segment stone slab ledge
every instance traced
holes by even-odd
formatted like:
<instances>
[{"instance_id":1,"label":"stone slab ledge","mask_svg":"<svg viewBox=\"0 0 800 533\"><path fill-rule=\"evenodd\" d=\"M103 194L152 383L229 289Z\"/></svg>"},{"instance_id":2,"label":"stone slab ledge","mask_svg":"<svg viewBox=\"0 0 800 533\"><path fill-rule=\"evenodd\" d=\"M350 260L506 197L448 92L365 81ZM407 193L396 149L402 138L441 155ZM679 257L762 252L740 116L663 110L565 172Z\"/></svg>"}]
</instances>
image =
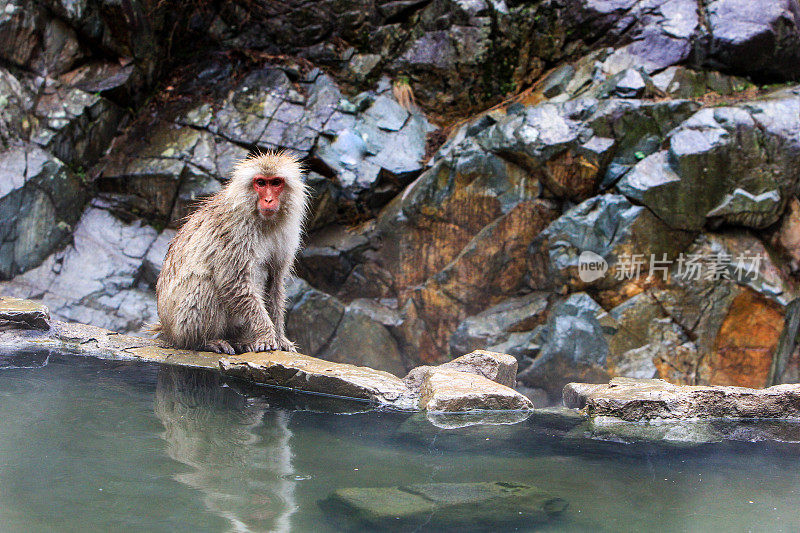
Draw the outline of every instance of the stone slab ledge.
<instances>
[{"instance_id":1,"label":"stone slab ledge","mask_svg":"<svg viewBox=\"0 0 800 533\"><path fill-rule=\"evenodd\" d=\"M277 351L224 356L216 353L176 349L167 346L157 340L130 336L93 326L51 320L46 306L30 301L0 296L0 354L8 355L45 350L110 360L130 360L212 370L228 376L267 386L284 387L300 392L324 394L372 403L387 408L436 412L461 412L477 410L513 410L530 411L534 407L529 399L511 388L516 379L517 363L513 356L484 351L476 351L436 367L427 366L415 368L404 378L370 368L332 362L297 353Z\"/></svg>"},{"instance_id":2,"label":"stone slab ledge","mask_svg":"<svg viewBox=\"0 0 800 533\"><path fill-rule=\"evenodd\" d=\"M761 389L756 389L732 386L696 386L674 385L660 379L621 378L613 378L608 384L569 383L563 388L563 402L566 407L581 409L591 417L611 417L626 421L638 421L656 419L684 419L707 418L744 419L800 419L800 384L784 384Z\"/></svg>"}]
</instances>

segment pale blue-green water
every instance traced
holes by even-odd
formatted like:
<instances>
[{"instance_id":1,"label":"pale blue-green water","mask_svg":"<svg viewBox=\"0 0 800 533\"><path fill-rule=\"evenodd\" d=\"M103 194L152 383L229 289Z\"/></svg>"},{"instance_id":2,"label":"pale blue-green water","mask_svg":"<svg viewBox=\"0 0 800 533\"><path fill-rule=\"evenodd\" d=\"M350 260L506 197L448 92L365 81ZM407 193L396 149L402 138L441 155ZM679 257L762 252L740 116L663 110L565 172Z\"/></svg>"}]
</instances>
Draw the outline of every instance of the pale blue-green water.
<instances>
[{"instance_id":1,"label":"pale blue-green water","mask_svg":"<svg viewBox=\"0 0 800 533\"><path fill-rule=\"evenodd\" d=\"M562 517L545 525L518 524L518 531L800 531L800 470L796 448L763 444L715 445L684 450L564 438L563 431L529 421L511 426L484 425L452 430L437 429L418 415L357 410L330 400L261 389L243 392L238 385L227 386L210 374L130 364L42 355L0 360L0 531L282 531L315 532L338 531L317 503L338 488L390 486L434 482L513 481L535 485L570 503Z\"/></svg>"}]
</instances>

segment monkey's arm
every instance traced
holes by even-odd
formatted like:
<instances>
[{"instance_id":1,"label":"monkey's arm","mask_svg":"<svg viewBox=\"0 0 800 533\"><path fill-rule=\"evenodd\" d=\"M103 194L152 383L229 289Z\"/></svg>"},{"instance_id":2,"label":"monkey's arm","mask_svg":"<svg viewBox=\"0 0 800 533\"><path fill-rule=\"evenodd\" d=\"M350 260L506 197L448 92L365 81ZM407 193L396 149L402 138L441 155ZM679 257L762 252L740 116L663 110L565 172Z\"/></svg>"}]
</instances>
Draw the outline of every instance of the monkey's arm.
<instances>
[{"instance_id":1,"label":"monkey's arm","mask_svg":"<svg viewBox=\"0 0 800 533\"><path fill-rule=\"evenodd\" d=\"M269 280L266 287L265 296L267 308L271 317L273 318L278 342L281 350L292 351L297 351L296 345L287 338L285 334L285 313L286 303L285 284L291 268L290 265L285 265L277 269L271 269Z\"/></svg>"},{"instance_id":2,"label":"monkey's arm","mask_svg":"<svg viewBox=\"0 0 800 533\"><path fill-rule=\"evenodd\" d=\"M279 349L278 337L275 326L268 312L262 295L256 291L252 273L249 268L243 267L229 270L237 274L228 276L220 282L221 299L225 302L230 317L236 317L235 322L242 329L243 337L235 340L244 351L262 351Z\"/></svg>"}]
</instances>

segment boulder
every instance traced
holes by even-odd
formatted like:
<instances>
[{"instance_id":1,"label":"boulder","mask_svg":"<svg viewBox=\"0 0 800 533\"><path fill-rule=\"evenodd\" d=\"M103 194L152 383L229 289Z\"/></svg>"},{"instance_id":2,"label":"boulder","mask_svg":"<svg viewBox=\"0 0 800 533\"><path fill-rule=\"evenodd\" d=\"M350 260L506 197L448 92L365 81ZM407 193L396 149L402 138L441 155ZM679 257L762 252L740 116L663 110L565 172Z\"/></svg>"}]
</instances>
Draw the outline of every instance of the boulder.
<instances>
[{"instance_id":1,"label":"boulder","mask_svg":"<svg viewBox=\"0 0 800 533\"><path fill-rule=\"evenodd\" d=\"M528 410L533 408L531 401L526 397L510 388L475 374L437 367L430 369L421 384L418 408L433 412L458 412L478 409L497 410Z\"/></svg>"},{"instance_id":2,"label":"boulder","mask_svg":"<svg viewBox=\"0 0 800 533\"><path fill-rule=\"evenodd\" d=\"M437 366L421 366L413 369L402 379L405 383L415 394L419 394L424 383L432 372L443 370L453 370L483 377L501 385L512 388L516 385L517 362L516 358L508 354L492 352L481 350L478 350Z\"/></svg>"},{"instance_id":3,"label":"boulder","mask_svg":"<svg viewBox=\"0 0 800 533\"><path fill-rule=\"evenodd\" d=\"M325 293L312 288L302 280L298 280L302 285L297 294L293 295L286 317L286 328L287 336L294 341L302 352L317 356L329 342L340 323L344 312L344 305L335 298Z\"/></svg>"},{"instance_id":4,"label":"boulder","mask_svg":"<svg viewBox=\"0 0 800 533\"><path fill-rule=\"evenodd\" d=\"M364 400L401 409L416 409L416 403L401 380L390 373L352 365L325 361L300 354L284 352L266 352L257 354L253 353L240 356L222 357L219 361L221 371L225 374L260 384L286 387L302 391L319 393Z\"/></svg>"},{"instance_id":5,"label":"boulder","mask_svg":"<svg viewBox=\"0 0 800 533\"><path fill-rule=\"evenodd\" d=\"M2 298L0 301L0 320L3 324L3 328L13 328L24 329L26 328L46 330L50 328L50 316L49 309L45 306L26 300L14 298Z\"/></svg>"},{"instance_id":6,"label":"boulder","mask_svg":"<svg viewBox=\"0 0 800 533\"><path fill-rule=\"evenodd\" d=\"M517 359L508 354L491 352L483 350L477 350L438 366L438 368L444 368L479 375L506 387L512 388L516 385L517 363Z\"/></svg>"},{"instance_id":7,"label":"boulder","mask_svg":"<svg viewBox=\"0 0 800 533\"><path fill-rule=\"evenodd\" d=\"M588 286L610 287L629 277L647 277L652 259L674 259L693 239L692 233L672 229L658 219L646 208L633 204L621 195L607 194L591 198L568 211L549 225L532 248L533 254L546 253L545 260L552 277L548 282L580 290ZM593 261L603 262L607 269L601 277L589 276L580 269L587 264L588 251Z\"/></svg>"},{"instance_id":8,"label":"boulder","mask_svg":"<svg viewBox=\"0 0 800 533\"><path fill-rule=\"evenodd\" d=\"M396 341L384 325L372 319L369 315L359 309L346 307L335 332L325 347L319 353L319 357L329 360L381 369L397 376L405 375L407 368Z\"/></svg>"},{"instance_id":9,"label":"boulder","mask_svg":"<svg viewBox=\"0 0 800 533\"><path fill-rule=\"evenodd\" d=\"M704 4L710 36L707 64L722 64L735 71L758 77L788 79L796 79L800 73L800 6L796 0L712 0Z\"/></svg>"},{"instance_id":10,"label":"boulder","mask_svg":"<svg viewBox=\"0 0 800 533\"><path fill-rule=\"evenodd\" d=\"M518 378L525 386L544 389L552 399L557 398L566 382L578 380L603 381L608 378L607 360L609 355L608 341L599 318L605 311L585 293L575 293L556 305L550 314L542 332L541 350L532 362L525 362Z\"/></svg>"}]
</instances>

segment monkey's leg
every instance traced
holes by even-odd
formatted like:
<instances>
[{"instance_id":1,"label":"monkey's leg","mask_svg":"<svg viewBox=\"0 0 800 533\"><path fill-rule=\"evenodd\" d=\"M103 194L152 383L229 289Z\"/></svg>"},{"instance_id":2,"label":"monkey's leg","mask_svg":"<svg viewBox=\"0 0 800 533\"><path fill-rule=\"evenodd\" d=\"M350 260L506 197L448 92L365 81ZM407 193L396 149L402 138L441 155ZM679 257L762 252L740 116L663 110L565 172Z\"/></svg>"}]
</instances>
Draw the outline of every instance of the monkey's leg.
<instances>
[{"instance_id":1,"label":"monkey's leg","mask_svg":"<svg viewBox=\"0 0 800 533\"><path fill-rule=\"evenodd\" d=\"M285 286L289 270L289 266L287 265L279 269L276 269L270 272L270 278L267 284L265 298L268 311L274 321L279 349L292 352L297 352L297 346L285 336L285 309L286 305Z\"/></svg>"},{"instance_id":2,"label":"monkey's leg","mask_svg":"<svg viewBox=\"0 0 800 533\"><path fill-rule=\"evenodd\" d=\"M168 325L175 345L185 348L231 354L235 353L231 345L223 339L226 335L225 331L226 315L213 289L213 281L207 278L195 275L189 275L180 279L180 289L175 289L169 293L171 297L170 303L173 313L164 317L169 321L163 325Z\"/></svg>"}]
</instances>

